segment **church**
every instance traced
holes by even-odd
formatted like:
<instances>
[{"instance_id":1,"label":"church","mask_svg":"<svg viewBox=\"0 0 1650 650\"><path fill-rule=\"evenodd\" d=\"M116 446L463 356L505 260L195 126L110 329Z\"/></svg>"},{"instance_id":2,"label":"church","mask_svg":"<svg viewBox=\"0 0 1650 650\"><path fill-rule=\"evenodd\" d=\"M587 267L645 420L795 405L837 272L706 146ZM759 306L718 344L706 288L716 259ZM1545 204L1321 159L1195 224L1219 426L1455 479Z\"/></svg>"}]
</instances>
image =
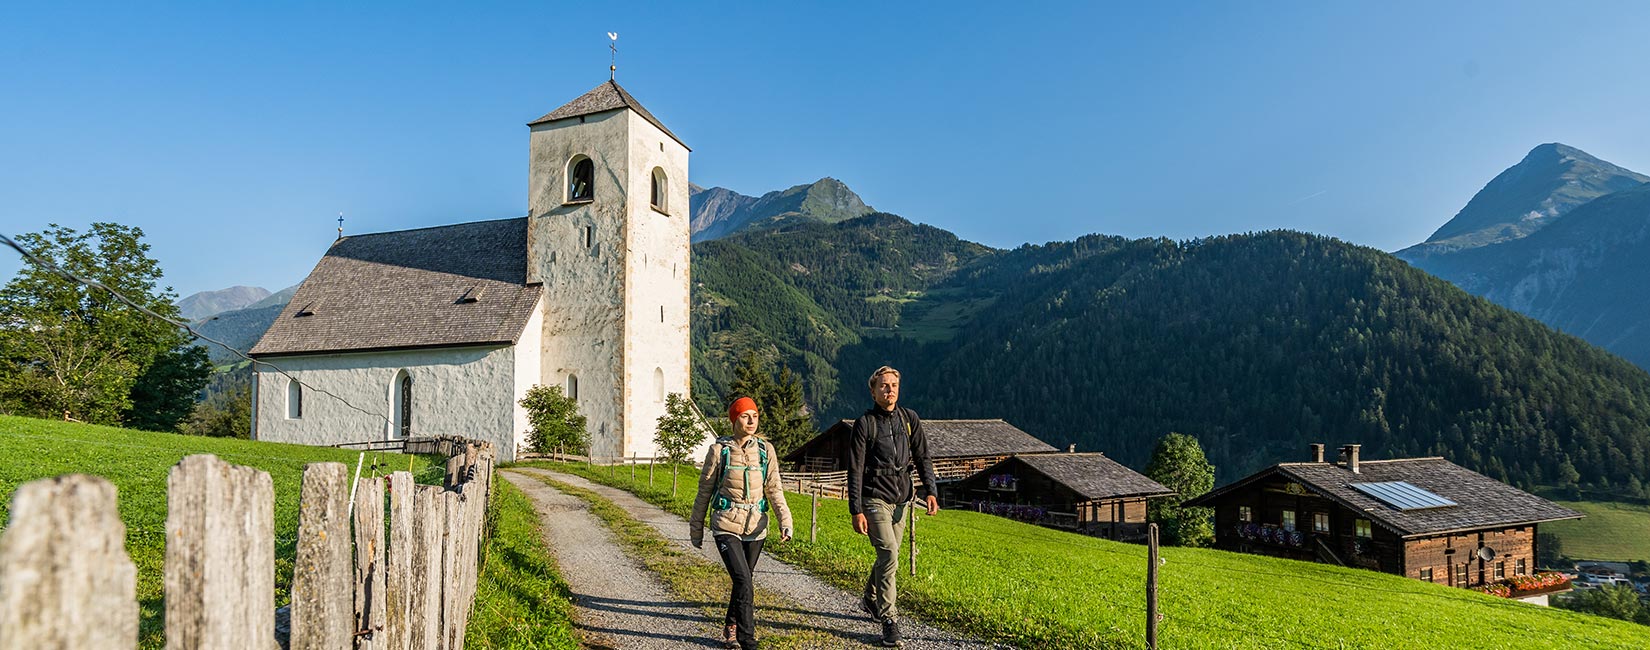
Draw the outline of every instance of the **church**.
<instances>
[{"instance_id":1,"label":"church","mask_svg":"<svg viewBox=\"0 0 1650 650\"><path fill-rule=\"evenodd\" d=\"M654 456L653 434L669 393L689 394L689 148L617 83L610 80L529 124L528 212L525 217L341 237L333 243L250 353L254 364L253 439L321 446L447 434L494 442L502 460L514 459L526 445L527 412L517 403L533 385L560 386L586 416L593 456Z\"/></svg>"}]
</instances>

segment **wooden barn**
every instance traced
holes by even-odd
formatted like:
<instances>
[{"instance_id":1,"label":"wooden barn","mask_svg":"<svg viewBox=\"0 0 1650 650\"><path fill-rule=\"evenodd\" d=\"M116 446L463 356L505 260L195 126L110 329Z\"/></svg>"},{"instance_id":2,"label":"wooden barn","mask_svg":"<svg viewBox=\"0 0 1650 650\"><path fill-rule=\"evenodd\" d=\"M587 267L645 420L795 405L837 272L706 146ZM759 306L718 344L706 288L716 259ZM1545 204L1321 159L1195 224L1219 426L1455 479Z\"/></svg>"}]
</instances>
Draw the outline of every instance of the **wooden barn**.
<instances>
[{"instance_id":1,"label":"wooden barn","mask_svg":"<svg viewBox=\"0 0 1650 650\"><path fill-rule=\"evenodd\" d=\"M1056 448L999 419L979 420L925 420L922 424L937 477L942 484L972 475L1014 454L1057 452ZM803 472L826 472L846 470L846 447L852 434L853 420L842 420L784 457L784 462L795 470Z\"/></svg>"},{"instance_id":2,"label":"wooden barn","mask_svg":"<svg viewBox=\"0 0 1650 650\"><path fill-rule=\"evenodd\" d=\"M1018 455L1005 459L978 473L948 486L949 507L967 508L1116 540L1132 541L1145 538L1147 499L1174 496L1174 491L1099 453L1053 453Z\"/></svg>"},{"instance_id":3,"label":"wooden barn","mask_svg":"<svg viewBox=\"0 0 1650 650\"><path fill-rule=\"evenodd\" d=\"M1217 546L1229 550L1362 567L1458 587L1476 587L1536 571L1538 524L1579 518L1583 515L1437 457L1382 460L1360 460L1359 445L1343 446L1339 462L1324 462L1322 444L1313 445L1311 462L1281 463L1188 501L1184 505L1214 508Z\"/></svg>"}]
</instances>

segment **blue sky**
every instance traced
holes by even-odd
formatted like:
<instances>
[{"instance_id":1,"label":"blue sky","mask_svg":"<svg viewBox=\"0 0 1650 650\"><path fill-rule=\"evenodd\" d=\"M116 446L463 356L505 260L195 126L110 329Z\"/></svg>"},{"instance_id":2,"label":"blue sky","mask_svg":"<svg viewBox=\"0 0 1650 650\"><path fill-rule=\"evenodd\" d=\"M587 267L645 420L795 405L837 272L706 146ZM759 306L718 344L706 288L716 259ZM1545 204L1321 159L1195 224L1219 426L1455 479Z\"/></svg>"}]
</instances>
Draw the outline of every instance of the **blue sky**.
<instances>
[{"instance_id":1,"label":"blue sky","mask_svg":"<svg viewBox=\"0 0 1650 650\"><path fill-rule=\"evenodd\" d=\"M521 215L526 206L527 123L606 79L606 30L620 33L619 81L692 146L691 180L754 194L830 176L842 179L873 205L999 248L1099 233L1180 238L1278 228L1300 228L1391 251L1424 239L1497 173L1543 142L1560 141L1629 168L1650 173L1650 88L1638 70L1650 57L1650 3L1036 3L715 4L587 3L310 3L0 6L0 230L12 234L106 219L141 226L179 295L240 283L277 289L301 280L332 240L339 211L349 232L370 232ZM16 273L17 259L0 254L0 279Z\"/></svg>"}]
</instances>

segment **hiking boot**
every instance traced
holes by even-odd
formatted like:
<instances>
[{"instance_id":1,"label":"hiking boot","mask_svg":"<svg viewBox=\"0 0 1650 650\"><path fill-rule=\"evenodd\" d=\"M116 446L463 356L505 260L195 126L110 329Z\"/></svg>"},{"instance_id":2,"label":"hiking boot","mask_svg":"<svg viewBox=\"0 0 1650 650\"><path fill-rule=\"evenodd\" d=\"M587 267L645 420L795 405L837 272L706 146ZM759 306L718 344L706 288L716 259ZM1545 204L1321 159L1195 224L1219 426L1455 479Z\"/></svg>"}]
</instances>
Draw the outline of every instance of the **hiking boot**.
<instances>
[{"instance_id":1,"label":"hiking boot","mask_svg":"<svg viewBox=\"0 0 1650 650\"><path fill-rule=\"evenodd\" d=\"M884 647L899 647L903 646L903 642L897 622L893 617L882 620L882 632L880 640L880 645Z\"/></svg>"},{"instance_id":2,"label":"hiking boot","mask_svg":"<svg viewBox=\"0 0 1650 650\"><path fill-rule=\"evenodd\" d=\"M737 639L737 625L726 625L724 631L724 640L723 647L731 650L739 648L739 643Z\"/></svg>"}]
</instances>

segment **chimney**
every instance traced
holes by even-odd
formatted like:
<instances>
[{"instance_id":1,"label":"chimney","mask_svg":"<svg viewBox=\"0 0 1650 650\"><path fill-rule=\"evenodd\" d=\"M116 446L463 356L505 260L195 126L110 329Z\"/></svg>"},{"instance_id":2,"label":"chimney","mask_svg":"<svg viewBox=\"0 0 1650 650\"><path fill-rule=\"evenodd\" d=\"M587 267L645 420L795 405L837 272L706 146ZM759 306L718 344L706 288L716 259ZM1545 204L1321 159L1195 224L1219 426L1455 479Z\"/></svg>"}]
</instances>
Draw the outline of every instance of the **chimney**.
<instances>
[{"instance_id":1,"label":"chimney","mask_svg":"<svg viewBox=\"0 0 1650 650\"><path fill-rule=\"evenodd\" d=\"M1067 453L1076 453L1076 447L1075 443L1071 443L1073 444L1068 445Z\"/></svg>"},{"instance_id":2,"label":"chimney","mask_svg":"<svg viewBox=\"0 0 1650 650\"><path fill-rule=\"evenodd\" d=\"M1324 459L1325 445L1322 443L1312 443L1310 446L1312 454L1312 462L1319 463L1323 463Z\"/></svg>"},{"instance_id":3,"label":"chimney","mask_svg":"<svg viewBox=\"0 0 1650 650\"><path fill-rule=\"evenodd\" d=\"M1347 469L1355 474L1359 472L1359 452L1361 445L1357 444L1349 444L1342 447L1341 452L1341 458L1345 461Z\"/></svg>"}]
</instances>

